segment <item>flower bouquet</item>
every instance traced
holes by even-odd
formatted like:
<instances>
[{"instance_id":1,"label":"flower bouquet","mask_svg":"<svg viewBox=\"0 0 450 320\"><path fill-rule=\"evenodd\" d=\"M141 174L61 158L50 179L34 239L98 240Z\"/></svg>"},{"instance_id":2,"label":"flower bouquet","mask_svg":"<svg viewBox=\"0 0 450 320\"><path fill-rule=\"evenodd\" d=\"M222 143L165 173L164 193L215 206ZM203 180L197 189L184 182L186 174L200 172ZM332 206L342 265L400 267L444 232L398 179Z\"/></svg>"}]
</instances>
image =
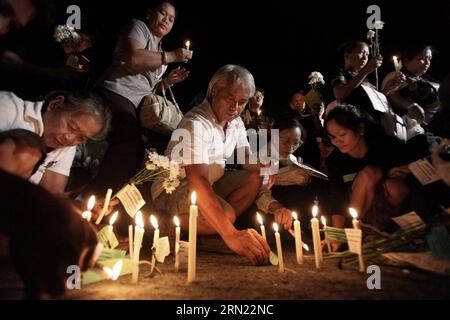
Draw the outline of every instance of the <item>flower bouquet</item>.
<instances>
[{"instance_id":1,"label":"flower bouquet","mask_svg":"<svg viewBox=\"0 0 450 320\"><path fill-rule=\"evenodd\" d=\"M135 187L147 182L153 181L158 178L164 178L163 183L163 187L166 193L170 194L179 186L180 182L179 178L181 174L180 168L178 163L165 157L160 155L155 152L152 152L148 154L148 159L143 168L125 184L112 198L118 198L123 205L127 213L133 218L135 215L146 203L142 197L141 192Z\"/></svg>"},{"instance_id":2,"label":"flower bouquet","mask_svg":"<svg viewBox=\"0 0 450 320\"><path fill-rule=\"evenodd\" d=\"M78 71L82 72L88 70L89 59L80 53L92 46L90 38L86 35L77 33L73 27L69 25L60 25L55 28L54 39L62 45L65 52L68 56L66 63L66 65L74 68Z\"/></svg>"},{"instance_id":3,"label":"flower bouquet","mask_svg":"<svg viewBox=\"0 0 450 320\"><path fill-rule=\"evenodd\" d=\"M418 253L428 251L430 246L428 239L434 228L448 228L450 225L450 215L446 213L437 216L426 225L412 225L407 228L402 228L392 233L384 232L369 224L360 224L363 232L362 251L365 260L374 259L390 252L407 252ZM348 265L353 265L358 263L358 257L350 251L337 252L324 255L324 260L338 260L341 267ZM328 227L324 230L326 239L346 244L347 240L344 229Z\"/></svg>"}]
</instances>

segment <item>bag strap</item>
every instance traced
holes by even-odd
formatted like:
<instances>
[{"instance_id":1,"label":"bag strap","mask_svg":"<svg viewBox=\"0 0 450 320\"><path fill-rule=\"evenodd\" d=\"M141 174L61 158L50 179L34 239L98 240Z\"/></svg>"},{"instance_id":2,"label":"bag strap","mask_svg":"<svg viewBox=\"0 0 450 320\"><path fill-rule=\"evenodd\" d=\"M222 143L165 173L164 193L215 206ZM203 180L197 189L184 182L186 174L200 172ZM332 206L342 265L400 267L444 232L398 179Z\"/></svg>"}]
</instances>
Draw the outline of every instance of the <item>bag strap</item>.
<instances>
[{"instance_id":1,"label":"bag strap","mask_svg":"<svg viewBox=\"0 0 450 320\"><path fill-rule=\"evenodd\" d=\"M182 115L182 113L176 100L175 99L173 92L170 86L168 89L168 90L171 98L175 106L176 106L177 112L180 115ZM163 89L164 91L164 87L163 85Z\"/></svg>"}]
</instances>

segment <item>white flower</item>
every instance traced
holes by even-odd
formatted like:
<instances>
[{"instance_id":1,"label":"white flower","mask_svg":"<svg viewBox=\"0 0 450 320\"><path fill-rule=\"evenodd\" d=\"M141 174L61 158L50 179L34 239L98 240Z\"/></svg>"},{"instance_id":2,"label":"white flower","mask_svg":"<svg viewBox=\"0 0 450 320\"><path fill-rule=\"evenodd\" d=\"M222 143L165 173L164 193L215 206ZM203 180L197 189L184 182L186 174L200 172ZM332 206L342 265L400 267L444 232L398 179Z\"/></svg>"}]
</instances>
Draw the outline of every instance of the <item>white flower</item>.
<instances>
[{"instance_id":1,"label":"white flower","mask_svg":"<svg viewBox=\"0 0 450 320\"><path fill-rule=\"evenodd\" d=\"M157 166L149 161L148 163L147 161L145 165L147 170L152 171L157 169Z\"/></svg>"},{"instance_id":2,"label":"white flower","mask_svg":"<svg viewBox=\"0 0 450 320\"><path fill-rule=\"evenodd\" d=\"M153 162L154 164L155 160L157 160L159 158L159 154L155 152L151 152L148 157L150 162Z\"/></svg>"},{"instance_id":3,"label":"white flower","mask_svg":"<svg viewBox=\"0 0 450 320\"><path fill-rule=\"evenodd\" d=\"M310 85L316 84L318 83L325 84L324 78L322 74L320 72L314 71L309 76L310 81L309 82Z\"/></svg>"},{"instance_id":4,"label":"white flower","mask_svg":"<svg viewBox=\"0 0 450 320\"><path fill-rule=\"evenodd\" d=\"M54 37L57 42L71 41L75 41L79 39L80 37L79 35L72 26L68 25L60 25L55 28Z\"/></svg>"},{"instance_id":5,"label":"white flower","mask_svg":"<svg viewBox=\"0 0 450 320\"><path fill-rule=\"evenodd\" d=\"M178 179L165 179L163 182L163 187L168 195L169 194L170 194L179 186L180 182Z\"/></svg>"},{"instance_id":6,"label":"white flower","mask_svg":"<svg viewBox=\"0 0 450 320\"><path fill-rule=\"evenodd\" d=\"M383 29L385 23L382 21L375 21L374 26L374 28L378 30Z\"/></svg>"},{"instance_id":7,"label":"white flower","mask_svg":"<svg viewBox=\"0 0 450 320\"><path fill-rule=\"evenodd\" d=\"M160 166L164 169L169 169L170 165L170 162L168 158L169 157L161 156L160 155L159 160Z\"/></svg>"},{"instance_id":8,"label":"white flower","mask_svg":"<svg viewBox=\"0 0 450 320\"><path fill-rule=\"evenodd\" d=\"M180 168L178 163L173 161L170 162L169 175L169 179L176 179L180 174Z\"/></svg>"},{"instance_id":9,"label":"white flower","mask_svg":"<svg viewBox=\"0 0 450 320\"><path fill-rule=\"evenodd\" d=\"M373 30L369 30L367 33L367 39L371 39L375 37L375 32Z\"/></svg>"}]
</instances>

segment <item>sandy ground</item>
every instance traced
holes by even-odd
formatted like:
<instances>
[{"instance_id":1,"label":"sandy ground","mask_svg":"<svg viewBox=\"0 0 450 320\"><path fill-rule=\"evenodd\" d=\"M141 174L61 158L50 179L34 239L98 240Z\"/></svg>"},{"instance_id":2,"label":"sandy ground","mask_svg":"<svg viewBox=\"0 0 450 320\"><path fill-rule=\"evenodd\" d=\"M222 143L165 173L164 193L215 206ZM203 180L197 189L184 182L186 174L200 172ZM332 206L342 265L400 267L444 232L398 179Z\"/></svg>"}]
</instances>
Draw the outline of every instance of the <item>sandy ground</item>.
<instances>
[{"instance_id":1,"label":"sandy ground","mask_svg":"<svg viewBox=\"0 0 450 320\"><path fill-rule=\"evenodd\" d=\"M295 264L295 249L288 244L284 245L284 256L285 266L288 270L280 274L277 267L269 265L265 266L252 266L243 258L228 252L221 241L217 239L208 239L199 245L196 282L187 285L187 264L182 264L178 273L174 271L174 260L172 256L167 257L164 264L158 265L162 272L148 276L149 266L142 266L138 284L132 285L130 275L123 276L114 282L109 280L87 285L78 290L68 291L64 299L75 300L136 299L143 300L227 300L232 299L263 300L334 299L342 300L367 299L383 299L387 300L408 299L450 299L450 277L444 277L421 271L390 266L382 261L368 261L366 265L377 264L381 267L381 289L369 290L366 284L369 274L359 272L355 267L340 269L335 261L325 261L320 269L315 269L313 256L307 254L302 265ZM12 266L4 262L0 266L0 299L21 299L23 289L20 280L12 271Z\"/></svg>"},{"instance_id":2,"label":"sandy ground","mask_svg":"<svg viewBox=\"0 0 450 320\"><path fill-rule=\"evenodd\" d=\"M318 270L315 268L313 256L306 256L303 265L296 264L294 247L285 246L284 255L285 266L289 270L279 274L276 266L252 266L244 258L226 252L219 241L214 240L212 246L205 242L199 247L196 282L187 285L187 265L183 263L179 272L175 274L173 264L174 260L171 256L160 266L162 273L150 277L141 276L149 270L143 265L138 285L130 285L131 276L123 276L115 282L106 281L86 286L82 289L68 292L66 299L175 299L179 300L208 299L244 299L253 300L266 299L270 300L283 299L289 300L296 299L384 299L388 300L401 299L450 299L450 278L435 275L417 270L405 269L381 264L381 290L369 290L366 284L369 274L359 273L356 267L344 270L339 269L336 261L325 261L323 267Z\"/></svg>"}]
</instances>

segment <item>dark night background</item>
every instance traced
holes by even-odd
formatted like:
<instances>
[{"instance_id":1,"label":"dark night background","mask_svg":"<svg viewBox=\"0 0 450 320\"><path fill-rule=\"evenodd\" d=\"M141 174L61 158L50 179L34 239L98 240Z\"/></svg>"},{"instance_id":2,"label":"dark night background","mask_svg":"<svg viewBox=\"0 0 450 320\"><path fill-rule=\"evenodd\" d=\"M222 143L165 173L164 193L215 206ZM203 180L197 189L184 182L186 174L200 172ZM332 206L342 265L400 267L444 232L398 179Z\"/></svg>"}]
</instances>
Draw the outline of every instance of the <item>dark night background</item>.
<instances>
[{"instance_id":1,"label":"dark night background","mask_svg":"<svg viewBox=\"0 0 450 320\"><path fill-rule=\"evenodd\" d=\"M189 103L198 92L206 90L207 84L213 72L223 65L229 63L239 64L248 68L255 77L257 85L266 90L266 103L273 111L288 104L292 92L301 89L308 89L308 75L313 71L320 71L328 82L338 66L337 48L340 43L350 40L365 40L367 31L366 21L369 16L365 11L370 4L377 4L381 9L381 18L386 24L381 33L381 52L385 59L380 71L380 82L386 73L393 71L392 54L399 54L404 46L413 41L424 40L434 46L439 52L433 59L429 74L440 81L450 69L448 42L450 38L450 5L444 1L428 1L418 4L407 1L341 1L337 2L321 1L275 1L233 0L195 1L177 0L179 13L173 29L163 40L163 49L172 50L183 45L186 39L190 39L194 57L186 66L191 72L190 78L175 87L174 92L184 110L188 108ZM65 0L54 2L52 12L55 24L64 24L67 18L66 7L71 4L77 4L81 7L82 32L94 35L97 42L90 52L96 72L101 72L109 63L118 32L132 17L145 18L147 5L146 1L101 1Z\"/></svg>"}]
</instances>

